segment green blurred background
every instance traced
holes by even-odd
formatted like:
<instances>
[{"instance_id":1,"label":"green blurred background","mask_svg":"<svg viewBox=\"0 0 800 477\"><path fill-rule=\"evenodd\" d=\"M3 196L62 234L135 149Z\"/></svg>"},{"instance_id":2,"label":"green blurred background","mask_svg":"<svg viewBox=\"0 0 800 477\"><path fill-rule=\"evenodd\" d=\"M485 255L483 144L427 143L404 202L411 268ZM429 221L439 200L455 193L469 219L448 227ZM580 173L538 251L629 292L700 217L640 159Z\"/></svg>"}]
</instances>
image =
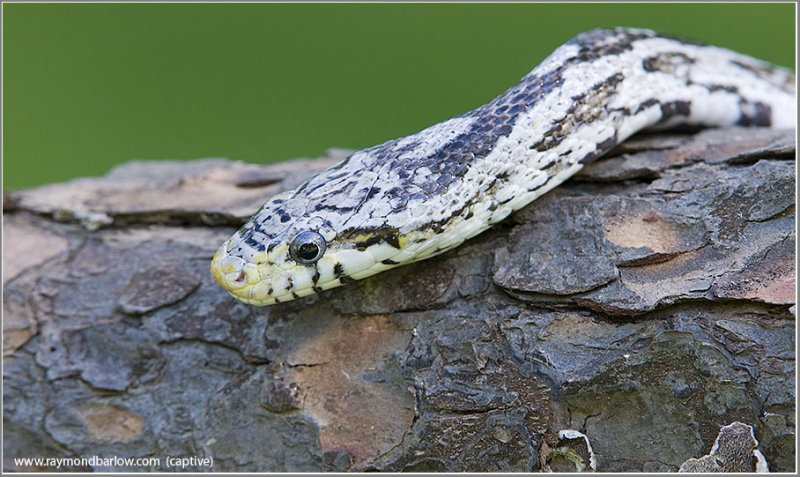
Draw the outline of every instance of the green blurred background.
<instances>
[{"instance_id":1,"label":"green blurred background","mask_svg":"<svg viewBox=\"0 0 800 477\"><path fill-rule=\"evenodd\" d=\"M76 177L103 175L114 165L133 159L183 159L218 157L264 162L322 155L327 147L362 148L408 134L481 105L514 84L555 48L580 32L599 27L620 26L647 27L734 49L794 69L795 65L795 4L194 4L3 4L3 186L8 191Z\"/></svg>"}]
</instances>

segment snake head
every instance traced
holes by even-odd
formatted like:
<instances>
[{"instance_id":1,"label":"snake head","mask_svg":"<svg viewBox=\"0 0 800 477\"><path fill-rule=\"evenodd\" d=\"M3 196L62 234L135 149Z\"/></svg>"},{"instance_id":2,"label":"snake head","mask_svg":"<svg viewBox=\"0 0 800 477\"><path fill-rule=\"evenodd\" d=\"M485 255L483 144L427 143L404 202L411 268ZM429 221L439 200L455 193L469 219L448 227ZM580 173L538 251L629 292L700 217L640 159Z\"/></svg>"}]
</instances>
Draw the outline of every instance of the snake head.
<instances>
[{"instance_id":1,"label":"snake head","mask_svg":"<svg viewBox=\"0 0 800 477\"><path fill-rule=\"evenodd\" d=\"M327 270L326 264L331 260L324 257L327 250L327 240L320 232L325 230L305 230L297 233L289 240L274 237L266 243L257 243L252 237L259 233L251 228L238 232L218 249L212 262L211 271L214 280L234 297L249 304L260 306L287 301L328 288L329 273L322 274Z\"/></svg>"},{"instance_id":2,"label":"snake head","mask_svg":"<svg viewBox=\"0 0 800 477\"><path fill-rule=\"evenodd\" d=\"M266 242L258 242L253 237L258 234L258 227L248 223L217 250L211 265L211 272L214 280L234 297L248 304L262 306L288 301L338 286L379 272L398 264L387 258L397 254L399 250L392 245L385 243L385 235L379 239L380 233L374 234L359 241L351 241L352 237L339 241L330 226L314 226L304 220L289 227Z\"/></svg>"},{"instance_id":3,"label":"snake head","mask_svg":"<svg viewBox=\"0 0 800 477\"><path fill-rule=\"evenodd\" d=\"M390 259L401 252L401 240L397 230L387 226L383 217L366 217L359 215L358 206L368 194L358 182L358 174L348 176L348 187L331 186L331 176L326 171L296 189L273 197L243 226L217 250L211 265L211 271L214 281L236 298L251 305L264 306L287 301L341 285L379 272L398 264ZM314 189L317 182L328 186Z\"/></svg>"},{"instance_id":4,"label":"snake head","mask_svg":"<svg viewBox=\"0 0 800 477\"><path fill-rule=\"evenodd\" d=\"M236 298L250 304L260 306L287 301L319 291L330 281L327 264L331 259L327 257L328 243L335 238L335 232L321 217L305 218L293 217L285 204L286 194L275 197L268 202L243 226L217 250L211 265L212 276L218 284Z\"/></svg>"}]
</instances>

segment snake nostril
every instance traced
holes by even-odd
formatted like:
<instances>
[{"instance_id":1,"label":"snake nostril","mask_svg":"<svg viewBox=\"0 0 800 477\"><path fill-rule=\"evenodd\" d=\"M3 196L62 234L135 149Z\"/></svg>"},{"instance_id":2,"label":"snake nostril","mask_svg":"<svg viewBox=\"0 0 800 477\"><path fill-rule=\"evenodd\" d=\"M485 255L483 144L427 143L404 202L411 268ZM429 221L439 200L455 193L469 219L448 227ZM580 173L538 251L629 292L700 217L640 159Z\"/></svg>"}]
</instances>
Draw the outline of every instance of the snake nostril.
<instances>
[{"instance_id":1,"label":"snake nostril","mask_svg":"<svg viewBox=\"0 0 800 477\"><path fill-rule=\"evenodd\" d=\"M242 271L237 277L234 281L238 283L241 283L246 281L246 274Z\"/></svg>"}]
</instances>

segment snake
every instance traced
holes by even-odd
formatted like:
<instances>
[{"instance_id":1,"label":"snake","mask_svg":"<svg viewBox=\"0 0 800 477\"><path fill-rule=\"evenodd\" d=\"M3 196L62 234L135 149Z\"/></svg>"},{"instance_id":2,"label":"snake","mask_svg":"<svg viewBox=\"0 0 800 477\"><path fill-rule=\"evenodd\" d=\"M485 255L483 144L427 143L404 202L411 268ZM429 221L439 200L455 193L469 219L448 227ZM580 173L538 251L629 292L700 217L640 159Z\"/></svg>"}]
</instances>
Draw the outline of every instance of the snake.
<instances>
[{"instance_id":1,"label":"snake","mask_svg":"<svg viewBox=\"0 0 800 477\"><path fill-rule=\"evenodd\" d=\"M553 189L638 131L667 129L675 126L706 127L743 126L795 129L797 110L794 73L740 53L644 29L618 28L587 31L564 43L520 81L486 105L416 133L356 152L293 189L274 195L215 253L211 265L212 279L236 299L255 306L271 305L310 295L450 251Z\"/></svg>"}]
</instances>

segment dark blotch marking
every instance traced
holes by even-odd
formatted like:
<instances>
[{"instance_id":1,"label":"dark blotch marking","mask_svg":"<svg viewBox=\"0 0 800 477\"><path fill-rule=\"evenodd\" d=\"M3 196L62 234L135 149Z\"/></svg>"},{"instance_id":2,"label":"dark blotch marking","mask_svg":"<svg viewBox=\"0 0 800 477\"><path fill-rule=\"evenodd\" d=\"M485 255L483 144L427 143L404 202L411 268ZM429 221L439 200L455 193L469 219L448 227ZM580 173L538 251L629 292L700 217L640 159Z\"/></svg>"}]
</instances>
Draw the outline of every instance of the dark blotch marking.
<instances>
[{"instance_id":1,"label":"dark blotch marking","mask_svg":"<svg viewBox=\"0 0 800 477\"><path fill-rule=\"evenodd\" d=\"M606 115L605 109L593 107L583 108L585 104L590 101L595 102L602 98L607 98L613 94L618 84L624 80L624 76L620 73L615 73L604 80L594 85L584 94L575 96L572 103L562 119L554 123L552 127L545 133L540 141L531 145L529 149L544 152L560 144L568 135L568 130L572 130L575 125L587 124Z\"/></svg>"},{"instance_id":2,"label":"dark blotch marking","mask_svg":"<svg viewBox=\"0 0 800 477\"><path fill-rule=\"evenodd\" d=\"M542 184L526 189L530 192L532 192L546 185L553 176L551 175L549 176L548 176Z\"/></svg>"},{"instance_id":3,"label":"dark blotch marking","mask_svg":"<svg viewBox=\"0 0 800 477\"><path fill-rule=\"evenodd\" d=\"M546 170L552 167L556 164L557 160L553 159L552 160L541 167L541 170Z\"/></svg>"},{"instance_id":4,"label":"dark blotch marking","mask_svg":"<svg viewBox=\"0 0 800 477\"><path fill-rule=\"evenodd\" d=\"M328 210L332 210L342 212L353 211L356 207L340 207L336 205L331 205L324 203L318 203L314 205L314 211Z\"/></svg>"},{"instance_id":5,"label":"dark blotch marking","mask_svg":"<svg viewBox=\"0 0 800 477\"><path fill-rule=\"evenodd\" d=\"M589 164L593 162L605 154L617 144L617 137L616 133L610 137L602 142L596 145L596 149L592 152L583 157L579 162L585 164Z\"/></svg>"},{"instance_id":6,"label":"dark blotch marking","mask_svg":"<svg viewBox=\"0 0 800 477\"><path fill-rule=\"evenodd\" d=\"M346 275L342 275L339 279L341 284L346 284L355 282L356 280Z\"/></svg>"},{"instance_id":7,"label":"dark blotch marking","mask_svg":"<svg viewBox=\"0 0 800 477\"><path fill-rule=\"evenodd\" d=\"M320 276L320 273L318 269L315 264L315 272L313 276L312 277L312 283L317 284L319 280Z\"/></svg>"},{"instance_id":8,"label":"dark blotch marking","mask_svg":"<svg viewBox=\"0 0 800 477\"><path fill-rule=\"evenodd\" d=\"M719 90L725 91L731 93L738 94L738 88L734 86L727 85L723 85L713 84L712 85L708 85L706 86L710 92L721 91Z\"/></svg>"},{"instance_id":9,"label":"dark blotch marking","mask_svg":"<svg viewBox=\"0 0 800 477\"><path fill-rule=\"evenodd\" d=\"M681 64L693 64L695 61L683 53L677 52L666 52L646 58L642 62L642 66L645 71L652 72L660 71L667 73L674 73L675 67Z\"/></svg>"},{"instance_id":10,"label":"dark blotch marking","mask_svg":"<svg viewBox=\"0 0 800 477\"><path fill-rule=\"evenodd\" d=\"M510 197L497 203L501 205L504 204L512 200L515 197Z\"/></svg>"},{"instance_id":11,"label":"dark blotch marking","mask_svg":"<svg viewBox=\"0 0 800 477\"><path fill-rule=\"evenodd\" d=\"M740 102L741 115L736 124L739 126L758 126L767 127L771 125L772 110L770 106L760 102L752 103ZM745 113L745 108L755 110L752 114Z\"/></svg>"},{"instance_id":12,"label":"dark blotch marking","mask_svg":"<svg viewBox=\"0 0 800 477\"><path fill-rule=\"evenodd\" d=\"M632 114L636 114L648 108L657 104L659 104L659 101L653 98L651 98L642 102Z\"/></svg>"},{"instance_id":13,"label":"dark blotch marking","mask_svg":"<svg viewBox=\"0 0 800 477\"><path fill-rule=\"evenodd\" d=\"M396 265L399 263L389 259L383 259L381 263L388 265Z\"/></svg>"},{"instance_id":14,"label":"dark blotch marking","mask_svg":"<svg viewBox=\"0 0 800 477\"><path fill-rule=\"evenodd\" d=\"M582 62L593 61L601 57L612 55L616 55L632 49L634 41L647 38L652 38L653 34L649 32L633 32L621 30L594 30L579 35L569 42L580 46L581 47L575 59Z\"/></svg>"},{"instance_id":15,"label":"dark blotch marking","mask_svg":"<svg viewBox=\"0 0 800 477\"><path fill-rule=\"evenodd\" d=\"M373 235L365 240L357 242L354 244L358 249L363 251L368 247L377 243L384 242L400 250L399 235L398 229L386 226L373 230L360 230L361 233L365 232ZM356 233L360 232L357 229Z\"/></svg>"},{"instance_id":16,"label":"dark blotch marking","mask_svg":"<svg viewBox=\"0 0 800 477\"><path fill-rule=\"evenodd\" d=\"M265 232L260 221L255 221L252 226L252 230L253 230L262 234L265 235L269 236L269 234ZM272 216L270 215L263 221L266 222L270 220Z\"/></svg>"},{"instance_id":17,"label":"dark blotch marking","mask_svg":"<svg viewBox=\"0 0 800 477\"><path fill-rule=\"evenodd\" d=\"M662 121L666 120L674 116L678 115L688 117L690 113L690 103L687 101L674 101L667 103L661 104L662 116Z\"/></svg>"},{"instance_id":18,"label":"dark blotch marking","mask_svg":"<svg viewBox=\"0 0 800 477\"><path fill-rule=\"evenodd\" d=\"M337 262L334 266L334 275L338 278L339 278L344 275L343 274L343 268L342 264Z\"/></svg>"},{"instance_id":19,"label":"dark blotch marking","mask_svg":"<svg viewBox=\"0 0 800 477\"><path fill-rule=\"evenodd\" d=\"M258 248L261 244L261 242L260 242L253 237L250 233L244 240L245 243L254 248Z\"/></svg>"}]
</instances>

